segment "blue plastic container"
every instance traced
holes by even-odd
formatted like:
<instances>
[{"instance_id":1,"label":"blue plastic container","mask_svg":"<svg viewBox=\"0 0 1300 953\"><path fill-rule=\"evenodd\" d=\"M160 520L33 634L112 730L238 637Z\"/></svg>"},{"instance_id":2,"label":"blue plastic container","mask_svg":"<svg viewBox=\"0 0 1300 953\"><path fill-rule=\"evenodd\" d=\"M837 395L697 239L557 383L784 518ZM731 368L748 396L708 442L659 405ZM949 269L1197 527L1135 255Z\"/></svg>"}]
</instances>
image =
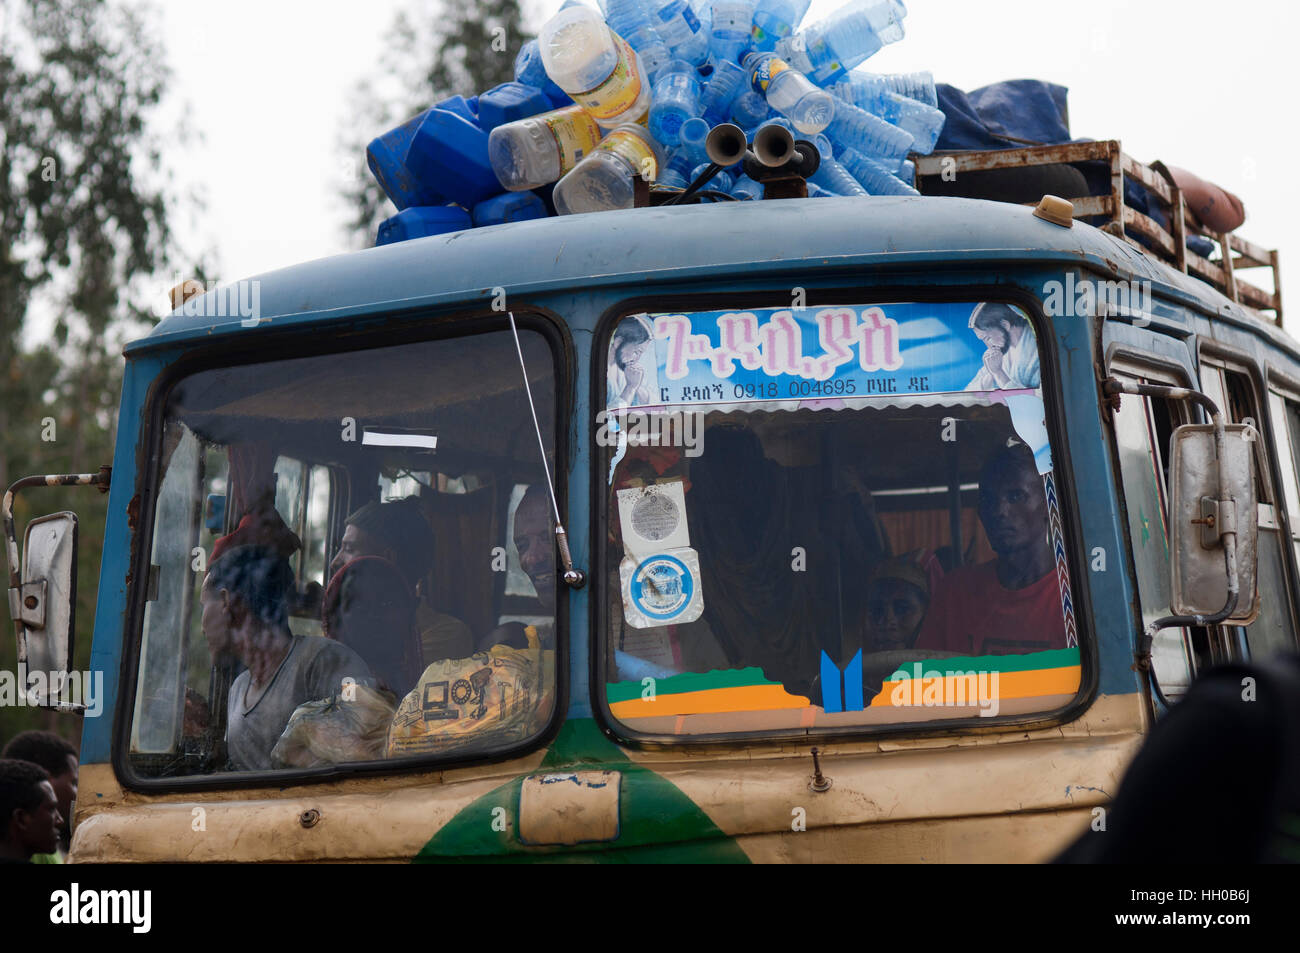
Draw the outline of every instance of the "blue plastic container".
<instances>
[{"instance_id":1,"label":"blue plastic container","mask_svg":"<svg viewBox=\"0 0 1300 953\"><path fill-rule=\"evenodd\" d=\"M422 181L406 167L404 160L416 131L428 112L414 117L371 141L366 150L367 162L373 176L397 209L401 210L412 207L438 205L447 201L430 182Z\"/></svg>"},{"instance_id":2,"label":"blue plastic container","mask_svg":"<svg viewBox=\"0 0 1300 953\"><path fill-rule=\"evenodd\" d=\"M546 207L541 198L529 190L520 192L506 192L480 203L473 208L472 215L473 226L480 227L494 225L508 222L547 217Z\"/></svg>"},{"instance_id":3,"label":"blue plastic container","mask_svg":"<svg viewBox=\"0 0 1300 953\"><path fill-rule=\"evenodd\" d=\"M549 99L539 88L519 82L509 82L498 85L478 96L478 115L480 128L489 133L496 127L513 121L549 111L553 108Z\"/></svg>"},{"instance_id":4,"label":"blue plastic container","mask_svg":"<svg viewBox=\"0 0 1300 953\"><path fill-rule=\"evenodd\" d=\"M684 60L672 60L661 70L653 88L652 104L649 111L647 126L651 134L663 145L670 147L680 144L679 133L684 122L700 115L699 101L701 85L694 67Z\"/></svg>"},{"instance_id":5,"label":"blue plastic container","mask_svg":"<svg viewBox=\"0 0 1300 953\"><path fill-rule=\"evenodd\" d=\"M471 214L456 206L409 207L379 224L376 242L377 246L423 237L459 231L472 227Z\"/></svg>"},{"instance_id":6,"label":"blue plastic container","mask_svg":"<svg viewBox=\"0 0 1300 953\"><path fill-rule=\"evenodd\" d=\"M416 131L404 160L407 167L419 181L442 192L448 200L469 208L499 193L502 187L491 167L488 154L488 134L458 114L435 107L428 112Z\"/></svg>"},{"instance_id":7,"label":"blue plastic container","mask_svg":"<svg viewBox=\"0 0 1300 953\"><path fill-rule=\"evenodd\" d=\"M514 67L514 81L541 89L555 109L572 105L573 101L560 87L551 80L545 71L537 41L533 39L524 44L515 60Z\"/></svg>"},{"instance_id":8,"label":"blue plastic container","mask_svg":"<svg viewBox=\"0 0 1300 953\"><path fill-rule=\"evenodd\" d=\"M477 108L479 97L468 100L458 95L447 98L436 104L434 108L442 109L459 115L471 122L478 125L479 119Z\"/></svg>"}]
</instances>

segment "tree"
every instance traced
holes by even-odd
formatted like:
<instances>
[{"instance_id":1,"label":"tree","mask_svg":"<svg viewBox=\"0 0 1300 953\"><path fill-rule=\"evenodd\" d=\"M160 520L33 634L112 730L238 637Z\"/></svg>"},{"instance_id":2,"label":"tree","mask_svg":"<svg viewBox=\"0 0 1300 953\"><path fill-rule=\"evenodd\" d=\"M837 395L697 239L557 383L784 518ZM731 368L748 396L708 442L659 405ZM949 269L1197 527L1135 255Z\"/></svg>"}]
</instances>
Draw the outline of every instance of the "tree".
<instances>
[{"instance_id":1,"label":"tree","mask_svg":"<svg viewBox=\"0 0 1300 953\"><path fill-rule=\"evenodd\" d=\"M167 86L170 71L150 30L151 9L119 0L0 0L0 301L0 488L27 474L92 470L111 461L121 374L121 343L128 332L153 322L146 303L129 295L129 287L162 270L167 262L169 197L163 179L162 145L149 125ZM77 668L87 667L107 498L88 490L39 490L19 498L18 527L37 512L73 509L80 517ZM0 710L0 739L38 722L35 711L23 708ZM7 634L0 642L0 669L13 670L14 643ZM79 723L63 719L58 725L69 735L79 732ZM24 344L38 331L44 339Z\"/></svg>"},{"instance_id":2,"label":"tree","mask_svg":"<svg viewBox=\"0 0 1300 953\"><path fill-rule=\"evenodd\" d=\"M397 14L384 42L390 71L362 81L353 94L349 110L351 117L339 139L346 176L342 194L349 213L346 228L356 244L372 245L379 222L397 212L364 165L366 145L375 137L451 95L472 96L512 79L515 55L533 34L527 31L518 0L482 0L471 5L449 0L413 0L411 7Z\"/></svg>"}]
</instances>

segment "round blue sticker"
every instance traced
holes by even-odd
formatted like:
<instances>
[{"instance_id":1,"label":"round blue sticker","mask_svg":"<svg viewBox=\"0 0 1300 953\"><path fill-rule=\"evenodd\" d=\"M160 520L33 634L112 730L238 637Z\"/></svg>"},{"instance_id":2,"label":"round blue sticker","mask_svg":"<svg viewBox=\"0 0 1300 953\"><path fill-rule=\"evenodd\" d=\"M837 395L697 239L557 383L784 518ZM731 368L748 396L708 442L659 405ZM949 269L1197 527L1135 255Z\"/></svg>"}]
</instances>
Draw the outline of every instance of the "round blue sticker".
<instances>
[{"instance_id":1,"label":"round blue sticker","mask_svg":"<svg viewBox=\"0 0 1300 953\"><path fill-rule=\"evenodd\" d=\"M695 590L695 584L690 569L678 558L667 555L656 555L648 558L639 564L632 575L629 588L634 606L644 615L655 620L666 621L682 613L689 605Z\"/></svg>"}]
</instances>

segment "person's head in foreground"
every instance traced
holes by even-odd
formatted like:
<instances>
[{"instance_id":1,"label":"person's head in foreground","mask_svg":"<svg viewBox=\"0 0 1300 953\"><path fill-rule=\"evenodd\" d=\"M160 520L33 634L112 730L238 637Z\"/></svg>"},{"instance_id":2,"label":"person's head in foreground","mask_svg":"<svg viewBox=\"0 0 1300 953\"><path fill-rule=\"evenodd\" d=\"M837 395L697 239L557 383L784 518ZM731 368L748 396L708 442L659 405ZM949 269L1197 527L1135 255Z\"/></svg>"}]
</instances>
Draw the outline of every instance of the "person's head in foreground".
<instances>
[{"instance_id":1,"label":"person's head in foreground","mask_svg":"<svg viewBox=\"0 0 1300 953\"><path fill-rule=\"evenodd\" d=\"M57 851L59 831L62 822L57 799L48 772L37 764L15 759L0 759L0 858L10 861L26 862L35 854L49 854Z\"/></svg>"}]
</instances>

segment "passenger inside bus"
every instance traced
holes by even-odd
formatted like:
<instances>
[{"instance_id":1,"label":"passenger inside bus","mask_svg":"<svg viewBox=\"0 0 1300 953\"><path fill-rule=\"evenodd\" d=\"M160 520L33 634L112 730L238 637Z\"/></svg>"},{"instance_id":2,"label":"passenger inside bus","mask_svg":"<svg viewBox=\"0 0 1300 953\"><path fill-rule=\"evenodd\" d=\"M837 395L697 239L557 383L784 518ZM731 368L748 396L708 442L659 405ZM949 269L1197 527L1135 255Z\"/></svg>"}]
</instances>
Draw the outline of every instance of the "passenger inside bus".
<instances>
[{"instance_id":1,"label":"passenger inside bus","mask_svg":"<svg viewBox=\"0 0 1300 953\"><path fill-rule=\"evenodd\" d=\"M228 698L227 746L230 762L236 771L272 768L271 753L298 705L340 693L347 678L357 685L370 685L373 680L369 667L352 649L330 639L293 635L289 628L287 608L295 579L286 557L272 546L254 543L216 550L201 592L201 626L213 657L232 654L246 668L233 681Z\"/></svg>"},{"instance_id":2,"label":"passenger inside bus","mask_svg":"<svg viewBox=\"0 0 1300 953\"><path fill-rule=\"evenodd\" d=\"M533 585L543 612L552 617L551 622L535 626L542 649L555 649L555 628L553 619L556 608L556 546L547 487L535 482L526 489L514 515L513 538L521 567ZM495 627L479 640L478 650L483 651L498 644L521 649L529 647L523 623L512 621Z\"/></svg>"},{"instance_id":3,"label":"passenger inside bus","mask_svg":"<svg viewBox=\"0 0 1300 953\"><path fill-rule=\"evenodd\" d=\"M1030 448L1018 442L998 449L986 460L980 472L978 514L996 558L979 565L959 568L945 576L935 595L916 642L916 649L954 652L964 655L1023 653L1066 648L1066 636L1054 558L1050 541L1047 500Z\"/></svg>"},{"instance_id":4,"label":"passenger inside bus","mask_svg":"<svg viewBox=\"0 0 1300 953\"><path fill-rule=\"evenodd\" d=\"M324 635L345 645L364 659L376 677L378 687L400 698L414 685L423 669L419 636L415 622L416 599L407 582L392 562L377 556L362 556L349 561L333 575L324 597L322 609L322 624Z\"/></svg>"},{"instance_id":5,"label":"passenger inside bus","mask_svg":"<svg viewBox=\"0 0 1300 953\"><path fill-rule=\"evenodd\" d=\"M431 604L423 582L433 569L435 546L429 524L415 498L407 497L396 501L367 503L348 517L339 550L328 568L331 579L351 560L361 557L376 557L386 560L398 569L415 596L415 622L420 636L420 669L438 659L467 657L474 649L474 640L470 627L455 617L439 611Z\"/></svg>"}]
</instances>

